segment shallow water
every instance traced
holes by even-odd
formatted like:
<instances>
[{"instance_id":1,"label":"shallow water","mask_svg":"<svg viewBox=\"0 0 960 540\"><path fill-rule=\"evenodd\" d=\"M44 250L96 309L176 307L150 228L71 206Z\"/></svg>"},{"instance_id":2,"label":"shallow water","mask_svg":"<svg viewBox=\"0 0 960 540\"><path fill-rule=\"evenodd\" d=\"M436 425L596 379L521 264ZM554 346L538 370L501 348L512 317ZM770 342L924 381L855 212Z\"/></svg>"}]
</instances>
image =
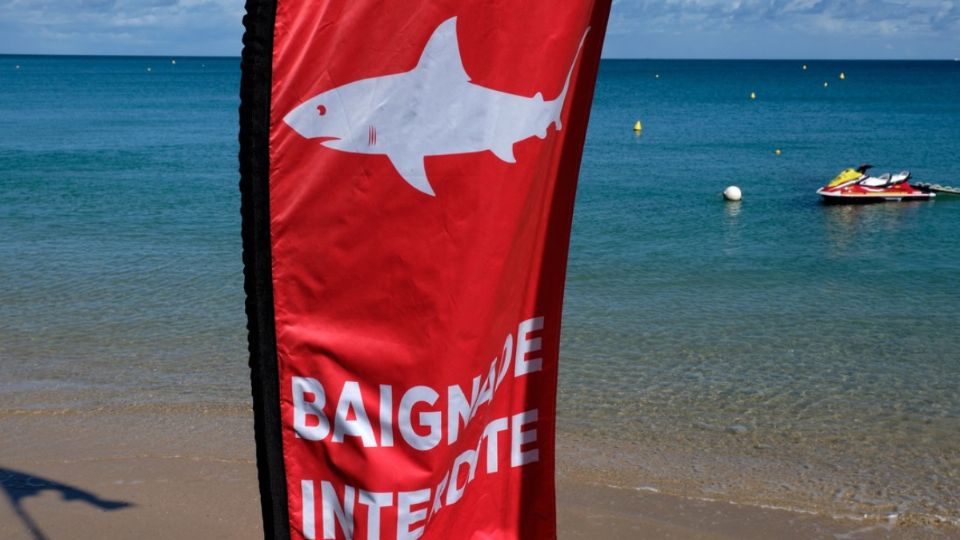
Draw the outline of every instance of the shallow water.
<instances>
[{"instance_id":1,"label":"shallow water","mask_svg":"<svg viewBox=\"0 0 960 540\"><path fill-rule=\"evenodd\" d=\"M609 61L603 62L578 192L566 296L560 391L561 446L595 468L599 477L694 496L761 502L835 514L903 514L960 519L960 233L960 201L826 208L813 191L841 169L867 161L884 170L911 169L917 179L960 184L960 62L810 62L806 72L798 62ZM0 297L0 406L5 412L49 408L124 407L246 403L249 396L240 250L236 151L238 59L84 58L0 56ZM744 202L725 205L717 195L729 183L743 187ZM630 128L639 117L645 126L639 137Z\"/></svg>"},{"instance_id":2,"label":"shallow water","mask_svg":"<svg viewBox=\"0 0 960 540\"><path fill-rule=\"evenodd\" d=\"M44 406L47 402L68 404L82 395L82 403L131 403L210 399L247 398L245 359L245 346L236 137L239 72L239 59L182 59L174 66L168 58L0 57L0 231L0 273L6 285L0 291L0 339L4 376L0 391L8 400L25 388L47 390L43 403L23 396L21 406ZM87 392L75 392L77 385L86 385Z\"/></svg>"},{"instance_id":3,"label":"shallow water","mask_svg":"<svg viewBox=\"0 0 960 540\"><path fill-rule=\"evenodd\" d=\"M960 63L812 62L804 73L799 62L611 62L603 63L588 138L577 205L566 298L561 373L561 427L602 445L615 441L634 441L641 447L675 454L672 479L702 459L749 460L762 470L721 473L717 463L672 489L704 495L740 492L757 500L791 500L799 507L842 514L902 512L960 518L960 240L960 200L861 206L822 206L813 192L844 167L870 162L885 170L911 169L915 176L948 183L960 177L960 102ZM743 203L723 203L718 192L731 183L744 189ZM645 124L640 137L630 131L637 117Z\"/></svg>"}]
</instances>

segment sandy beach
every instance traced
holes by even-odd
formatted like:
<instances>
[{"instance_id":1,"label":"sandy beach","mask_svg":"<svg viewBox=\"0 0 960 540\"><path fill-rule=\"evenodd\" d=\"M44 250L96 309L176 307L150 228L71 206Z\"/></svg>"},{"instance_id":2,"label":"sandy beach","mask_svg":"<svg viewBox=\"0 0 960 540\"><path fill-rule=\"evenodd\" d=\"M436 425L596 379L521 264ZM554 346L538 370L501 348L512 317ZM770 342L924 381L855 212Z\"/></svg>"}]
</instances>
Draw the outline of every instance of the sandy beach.
<instances>
[{"instance_id":1,"label":"sandy beach","mask_svg":"<svg viewBox=\"0 0 960 540\"><path fill-rule=\"evenodd\" d=\"M157 406L46 410L4 408L0 413L0 431L5 435L0 449L0 477L7 499L0 507L0 538L95 539L144 538L257 538L262 537L250 410L243 407L184 405L165 408ZM583 466L561 436L558 472L558 500L560 539L613 538L738 539L763 538L957 538L959 532L937 527L835 519L790 511L684 498L631 487L613 487L604 480L617 471L598 471L595 465Z\"/></svg>"}]
</instances>

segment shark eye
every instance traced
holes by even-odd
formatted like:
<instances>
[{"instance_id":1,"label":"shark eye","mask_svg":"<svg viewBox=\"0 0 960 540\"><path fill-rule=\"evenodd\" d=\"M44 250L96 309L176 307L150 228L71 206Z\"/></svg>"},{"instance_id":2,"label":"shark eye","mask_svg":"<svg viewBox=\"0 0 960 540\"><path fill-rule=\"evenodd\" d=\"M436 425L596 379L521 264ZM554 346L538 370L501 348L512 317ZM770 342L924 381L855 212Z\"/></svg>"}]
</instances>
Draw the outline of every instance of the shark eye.
<instances>
[{"instance_id":1,"label":"shark eye","mask_svg":"<svg viewBox=\"0 0 960 540\"><path fill-rule=\"evenodd\" d=\"M321 104L317 106L317 110L320 116L321 116L325 115L327 111L325 106Z\"/></svg>"}]
</instances>

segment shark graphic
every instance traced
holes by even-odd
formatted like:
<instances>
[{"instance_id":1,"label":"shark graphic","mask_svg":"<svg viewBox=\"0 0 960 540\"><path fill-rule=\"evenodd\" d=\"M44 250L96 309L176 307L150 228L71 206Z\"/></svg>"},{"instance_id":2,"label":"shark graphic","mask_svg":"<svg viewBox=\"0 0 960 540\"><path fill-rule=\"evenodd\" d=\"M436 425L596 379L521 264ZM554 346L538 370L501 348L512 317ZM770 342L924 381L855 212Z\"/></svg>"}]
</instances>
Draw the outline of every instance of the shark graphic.
<instances>
[{"instance_id":1,"label":"shark graphic","mask_svg":"<svg viewBox=\"0 0 960 540\"><path fill-rule=\"evenodd\" d=\"M531 98L498 91L472 83L462 64L456 32L456 16L440 24L429 39L416 66L410 71L354 81L314 96L296 107L284 117L284 122L305 138L319 138L324 147L352 153L386 155L406 182L421 192L433 196L434 192L427 177L424 162L425 157L478 152L489 150L504 162L515 163L513 144L534 136L544 139L551 123L561 130L561 115L575 65L589 30L584 33L560 94L547 102L539 92Z\"/></svg>"}]
</instances>

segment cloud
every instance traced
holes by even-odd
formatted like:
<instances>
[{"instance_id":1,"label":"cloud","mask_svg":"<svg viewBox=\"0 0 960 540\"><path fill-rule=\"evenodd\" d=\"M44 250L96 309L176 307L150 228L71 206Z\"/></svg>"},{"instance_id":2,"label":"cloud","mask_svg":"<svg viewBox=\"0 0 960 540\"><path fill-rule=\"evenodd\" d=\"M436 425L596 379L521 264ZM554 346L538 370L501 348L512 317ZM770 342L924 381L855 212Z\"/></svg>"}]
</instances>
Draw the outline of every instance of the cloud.
<instances>
[{"instance_id":1,"label":"cloud","mask_svg":"<svg viewBox=\"0 0 960 540\"><path fill-rule=\"evenodd\" d=\"M116 0L81 0L81 9L90 9L103 11L114 7L116 3Z\"/></svg>"},{"instance_id":2,"label":"cloud","mask_svg":"<svg viewBox=\"0 0 960 540\"><path fill-rule=\"evenodd\" d=\"M634 32L639 30L666 32L680 30L696 30L711 31L753 28L763 25L785 31L800 31L812 33L846 33L862 35L878 31L929 32L954 32L960 30L960 11L956 0L690 0L614 0L612 33Z\"/></svg>"},{"instance_id":3,"label":"cloud","mask_svg":"<svg viewBox=\"0 0 960 540\"><path fill-rule=\"evenodd\" d=\"M0 52L66 54L199 54L238 55L241 47L243 2L236 0L0 0L0 48Z\"/></svg>"},{"instance_id":4,"label":"cloud","mask_svg":"<svg viewBox=\"0 0 960 540\"><path fill-rule=\"evenodd\" d=\"M952 58L960 55L960 0L614 0L605 50L607 56L636 57L836 57ZM97 54L183 54L239 55L241 48L243 0L0 0L0 53Z\"/></svg>"},{"instance_id":5,"label":"cloud","mask_svg":"<svg viewBox=\"0 0 960 540\"><path fill-rule=\"evenodd\" d=\"M630 39L649 45L667 46L671 51L681 51L680 56L714 57L738 44L740 49L731 54L750 57L760 52L762 56L782 54L792 56L873 57L873 48L900 51L899 57L954 57L960 50L960 2L955 0L648 0L614 0L607 41L617 53L629 48L624 44ZM702 43L697 54L690 46ZM832 53L823 51L827 44L834 48ZM665 40L670 36L677 42L668 45Z\"/></svg>"}]
</instances>

